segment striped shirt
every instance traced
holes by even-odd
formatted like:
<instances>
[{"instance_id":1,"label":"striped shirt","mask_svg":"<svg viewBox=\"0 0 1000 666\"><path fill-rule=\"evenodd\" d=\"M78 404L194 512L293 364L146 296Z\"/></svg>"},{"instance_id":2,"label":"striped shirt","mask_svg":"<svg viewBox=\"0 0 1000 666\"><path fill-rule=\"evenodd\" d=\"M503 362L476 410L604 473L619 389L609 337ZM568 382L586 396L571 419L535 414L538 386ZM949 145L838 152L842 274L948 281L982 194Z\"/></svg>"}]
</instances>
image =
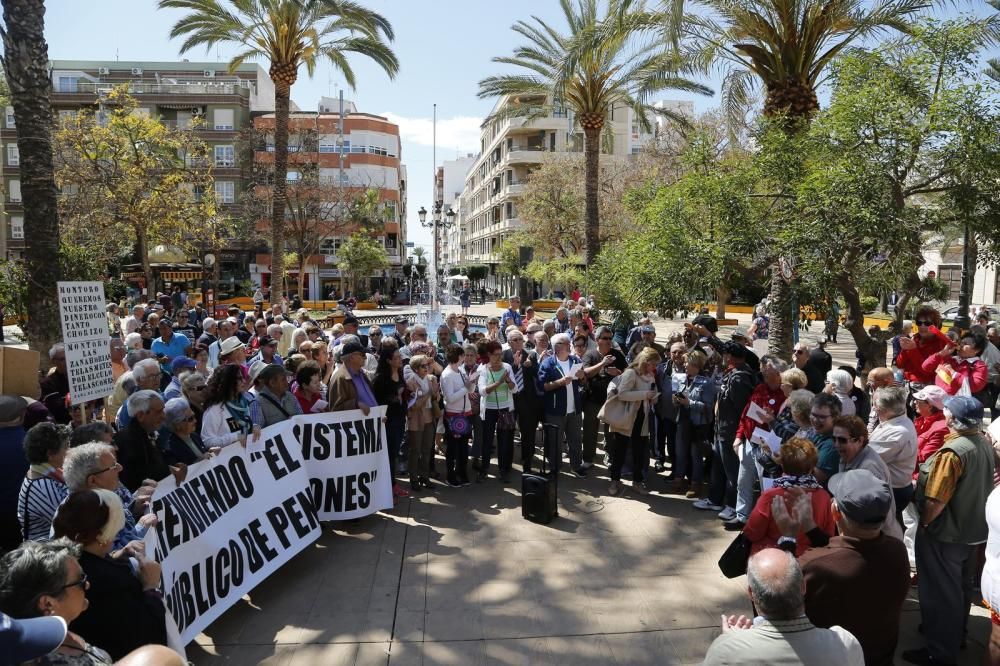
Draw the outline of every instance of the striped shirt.
<instances>
[{"instance_id":1,"label":"striped shirt","mask_svg":"<svg viewBox=\"0 0 1000 666\"><path fill-rule=\"evenodd\" d=\"M68 490L65 484L57 480L47 477L32 479L26 477L23 482L19 493L17 512L23 538L27 541L48 541L50 537L51 525L59 506L68 495Z\"/></svg>"}]
</instances>

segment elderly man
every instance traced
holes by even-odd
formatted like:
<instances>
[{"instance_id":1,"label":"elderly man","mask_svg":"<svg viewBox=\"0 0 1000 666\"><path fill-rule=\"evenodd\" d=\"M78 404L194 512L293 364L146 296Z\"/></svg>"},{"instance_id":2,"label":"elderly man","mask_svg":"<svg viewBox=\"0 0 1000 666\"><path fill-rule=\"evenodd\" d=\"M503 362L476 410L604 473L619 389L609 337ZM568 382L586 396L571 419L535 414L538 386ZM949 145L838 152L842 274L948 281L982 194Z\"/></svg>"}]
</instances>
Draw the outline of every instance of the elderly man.
<instances>
[{"instance_id":1,"label":"elderly man","mask_svg":"<svg viewBox=\"0 0 1000 666\"><path fill-rule=\"evenodd\" d=\"M500 325L501 336L507 327L512 325L522 330L523 319L520 311L521 301L519 297L515 295L508 298L509 306L501 316Z\"/></svg>"},{"instance_id":2,"label":"elderly man","mask_svg":"<svg viewBox=\"0 0 1000 666\"><path fill-rule=\"evenodd\" d=\"M163 318L158 323L159 337L152 342L151 350L160 362L164 371L169 371L171 361L175 358L185 356L192 341L185 336L176 334L173 329L173 324L169 318Z\"/></svg>"},{"instance_id":3,"label":"elderly man","mask_svg":"<svg viewBox=\"0 0 1000 666\"><path fill-rule=\"evenodd\" d=\"M805 372L808 380L807 387L810 391L818 394L824 390L826 376L825 371L820 365L817 359L812 356L812 351L807 344L803 342L799 342L794 345L793 350L793 360L797 368Z\"/></svg>"},{"instance_id":4,"label":"elderly man","mask_svg":"<svg viewBox=\"0 0 1000 666\"><path fill-rule=\"evenodd\" d=\"M152 480L147 480L135 495L120 482L120 477L123 467L117 460L114 446L101 442L94 441L72 448L68 451L62 467L65 482L70 492L101 489L109 490L116 493L122 501L126 522L115 538L113 550L118 551L133 541L141 540L149 526L157 524L155 515L146 513L146 505L155 486Z\"/></svg>"},{"instance_id":5,"label":"elderly man","mask_svg":"<svg viewBox=\"0 0 1000 666\"><path fill-rule=\"evenodd\" d=\"M377 357L381 349L384 335L379 325L370 325L368 333L368 339L367 352Z\"/></svg>"},{"instance_id":6,"label":"elderly man","mask_svg":"<svg viewBox=\"0 0 1000 666\"><path fill-rule=\"evenodd\" d=\"M145 479L159 480L165 478L170 471L156 443L157 434L164 420L164 403L160 394L150 390L140 390L130 396L126 404L132 417L129 425L115 435L114 442L124 469L121 473L121 482L131 491L135 492L143 483Z\"/></svg>"},{"instance_id":7,"label":"elderly man","mask_svg":"<svg viewBox=\"0 0 1000 666\"><path fill-rule=\"evenodd\" d=\"M282 333L281 338L274 338L279 340L278 353L282 358L287 358L289 350L291 347L293 335L297 327L286 317L280 315L275 318L275 324L279 325Z\"/></svg>"},{"instance_id":8,"label":"elderly man","mask_svg":"<svg viewBox=\"0 0 1000 666\"><path fill-rule=\"evenodd\" d=\"M656 335L655 327L651 325L645 325L640 328L640 340L632 345L628 350L626 358L631 363L633 359L637 356L639 352L648 347L655 349L659 355L661 360L666 356L666 349L661 345L655 341Z\"/></svg>"},{"instance_id":9,"label":"elderly man","mask_svg":"<svg viewBox=\"0 0 1000 666\"><path fill-rule=\"evenodd\" d=\"M162 375L159 365L155 359L145 358L135 363L131 372L136 391L146 390L158 392ZM126 400L119 408L115 418L115 424L118 430L122 430L128 426L131 420L131 414Z\"/></svg>"},{"instance_id":10,"label":"elderly man","mask_svg":"<svg viewBox=\"0 0 1000 666\"><path fill-rule=\"evenodd\" d=\"M682 342L675 342L670 346L668 358L657 366L656 379L660 394L655 407L656 421L653 442L653 452L655 460L655 470L659 472L663 471L668 457L675 462L675 445L677 430L677 406L673 399L674 382L685 381L687 346ZM670 477L683 483L683 475L677 475L676 468Z\"/></svg>"},{"instance_id":11,"label":"elderly man","mask_svg":"<svg viewBox=\"0 0 1000 666\"><path fill-rule=\"evenodd\" d=\"M871 433L879 423L878 413L875 408L874 395L877 390L883 388L895 386L895 378L893 372L890 368L878 367L873 369L868 373L867 386L871 399L870 403L871 405L870 412L866 417L861 414L857 415L867 419L868 432Z\"/></svg>"},{"instance_id":12,"label":"elderly man","mask_svg":"<svg viewBox=\"0 0 1000 666\"><path fill-rule=\"evenodd\" d=\"M363 370L366 360L365 348L354 338L343 345L340 351L340 365L331 377L328 390L329 410L333 412L360 409L366 416L377 404L370 381Z\"/></svg>"},{"instance_id":13,"label":"elderly man","mask_svg":"<svg viewBox=\"0 0 1000 666\"><path fill-rule=\"evenodd\" d=\"M408 344L400 347L400 354L404 360L408 360L413 354L413 347L416 345L425 345L428 341L428 335L426 327L422 324L416 324L410 332Z\"/></svg>"},{"instance_id":14,"label":"elderly man","mask_svg":"<svg viewBox=\"0 0 1000 666\"><path fill-rule=\"evenodd\" d=\"M581 387L585 369L581 359L571 354L571 341L566 334L558 334L551 339L555 354L544 359L540 365L536 382L544 392L543 399L546 455L550 463L549 473L554 477L558 475L561 458L560 445L564 435L566 439L572 471L578 478L588 475L581 456L582 400Z\"/></svg>"},{"instance_id":15,"label":"elderly man","mask_svg":"<svg viewBox=\"0 0 1000 666\"><path fill-rule=\"evenodd\" d=\"M269 336L266 335L259 339L259 353L257 360L266 364L271 364L283 366L283 362L281 357L277 353L278 342Z\"/></svg>"},{"instance_id":16,"label":"elderly man","mask_svg":"<svg viewBox=\"0 0 1000 666\"><path fill-rule=\"evenodd\" d=\"M889 486L891 482L891 473L882 458L867 444L864 434L860 429L859 420L856 416L841 415L833 419L833 437L835 449L840 457L838 473L830 479L849 471L865 470ZM902 527L897 515L897 506L893 498L889 512L885 517L881 530L887 535L903 541Z\"/></svg>"},{"instance_id":17,"label":"elderly man","mask_svg":"<svg viewBox=\"0 0 1000 666\"><path fill-rule=\"evenodd\" d=\"M214 370L220 363L219 358L221 345L226 340L233 337L236 325L233 320L226 319L219 322L217 327L218 337L215 341L210 344L208 350L208 359L207 366L210 370Z\"/></svg>"},{"instance_id":18,"label":"elderly man","mask_svg":"<svg viewBox=\"0 0 1000 666\"><path fill-rule=\"evenodd\" d=\"M389 336L395 338L400 349L404 348L410 341L410 333L408 329L409 321L405 316L400 315L394 319L395 329Z\"/></svg>"},{"instance_id":19,"label":"elderly man","mask_svg":"<svg viewBox=\"0 0 1000 666\"><path fill-rule=\"evenodd\" d=\"M218 339L217 335L218 331L218 324L214 318L206 317L202 322L202 333L197 339L196 344L203 346L207 348Z\"/></svg>"},{"instance_id":20,"label":"elderly man","mask_svg":"<svg viewBox=\"0 0 1000 666\"><path fill-rule=\"evenodd\" d=\"M815 526L811 500L808 494L798 489L772 500L772 515L783 536L779 538L779 547L795 549L796 535L803 533L817 540L799 559L806 587L805 614L818 627L840 626L852 633L862 645L866 666L890 666L897 644L902 606L909 590L909 564L904 546L899 540L888 536L881 527L888 521L894 521L891 490L884 480L864 469L855 469L837 474L830 479L831 510L838 527L839 536L831 538Z\"/></svg>"},{"instance_id":21,"label":"elderly man","mask_svg":"<svg viewBox=\"0 0 1000 666\"><path fill-rule=\"evenodd\" d=\"M969 396L953 396L944 402L944 413L952 435L938 452L921 465L916 490L916 502L920 516L915 545L922 627L927 643L926 648L903 652L904 660L916 664L955 664L958 660L961 643L965 633L972 594L972 579L975 568L975 553L978 545L986 542L988 533L985 512L986 500L993 487L994 453L992 447L981 432L984 413L983 405Z\"/></svg>"},{"instance_id":22,"label":"elderly man","mask_svg":"<svg viewBox=\"0 0 1000 666\"><path fill-rule=\"evenodd\" d=\"M145 313L145 310L143 306L136 305L132 309L132 314L121 321L122 333L123 337L133 332L137 332L143 321Z\"/></svg>"},{"instance_id":23,"label":"elderly man","mask_svg":"<svg viewBox=\"0 0 1000 666\"><path fill-rule=\"evenodd\" d=\"M569 310L565 307L560 307L557 309L554 319L549 320L554 327L554 334L565 333L571 333L572 329L569 320Z\"/></svg>"},{"instance_id":24,"label":"elderly man","mask_svg":"<svg viewBox=\"0 0 1000 666\"><path fill-rule=\"evenodd\" d=\"M646 326L652 325L652 320L648 317L641 317L636 326L630 329L627 334L625 342L625 349L628 350L635 344L641 340L643 327Z\"/></svg>"},{"instance_id":25,"label":"elderly man","mask_svg":"<svg viewBox=\"0 0 1000 666\"><path fill-rule=\"evenodd\" d=\"M0 552L15 549L22 541L21 529L17 516L18 494L29 468L23 448L25 433L23 425L25 413L27 409L27 401L20 396L0 395Z\"/></svg>"},{"instance_id":26,"label":"elderly man","mask_svg":"<svg viewBox=\"0 0 1000 666\"><path fill-rule=\"evenodd\" d=\"M879 454L885 462L890 472L890 484L892 488L900 522L902 524L901 512L909 503L913 496L912 476L916 465L918 451L916 427L906 414L907 390L901 387L885 387L877 390L874 395L874 408L878 415L879 423L871 433L869 439L869 447Z\"/></svg>"},{"instance_id":27,"label":"elderly man","mask_svg":"<svg viewBox=\"0 0 1000 666\"><path fill-rule=\"evenodd\" d=\"M112 374L115 381L128 370L124 362L127 352L124 342L119 338L113 337L109 339Z\"/></svg>"},{"instance_id":28,"label":"elderly man","mask_svg":"<svg viewBox=\"0 0 1000 666\"><path fill-rule=\"evenodd\" d=\"M343 321L343 326L344 330L343 335L353 335L357 337L362 346L367 347L368 345L368 341L367 337L359 332L359 321L354 315L348 315Z\"/></svg>"},{"instance_id":29,"label":"elderly man","mask_svg":"<svg viewBox=\"0 0 1000 666\"><path fill-rule=\"evenodd\" d=\"M835 664L839 666L863 666L865 662L862 647L856 638L843 627L818 628L806 617L804 598L806 588L801 569L793 554L769 547L751 557L747 569L748 595L760 615L756 622L742 616L724 616L722 635L713 641L703 662L704 666L718 666L732 664L770 666L774 664Z\"/></svg>"},{"instance_id":30,"label":"elderly man","mask_svg":"<svg viewBox=\"0 0 1000 666\"><path fill-rule=\"evenodd\" d=\"M289 388L287 376L283 368L277 365L265 365L256 376L258 402L261 409L264 427L287 420L293 416L302 413L301 405Z\"/></svg>"}]
</instances>

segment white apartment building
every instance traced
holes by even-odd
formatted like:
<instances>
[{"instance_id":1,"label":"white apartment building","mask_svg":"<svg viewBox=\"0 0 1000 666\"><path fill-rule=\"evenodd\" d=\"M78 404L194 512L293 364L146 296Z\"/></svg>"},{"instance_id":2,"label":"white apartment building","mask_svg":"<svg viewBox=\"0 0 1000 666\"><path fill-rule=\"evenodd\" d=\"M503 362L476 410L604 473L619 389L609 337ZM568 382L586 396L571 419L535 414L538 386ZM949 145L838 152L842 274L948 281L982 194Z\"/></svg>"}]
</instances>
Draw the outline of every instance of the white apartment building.
<instances>
[{"instance_id":1,"label":"white apartment building","mask_svg":"<svg viewBox=\"0 0 1000 666\"><path fill-rule=\"evenodd\" d=\"M487 119L482 125L480 152L467 175L456 213L456 230L447 235L449 260L454 264L485 264L491 268L486 286L504 293L515 289L512 277L498 275L498 251L505 238L521 226L517 206L526 178L542 161L545 152L583 152L583 131L573 123L570 112L556 108L549 116L538 118ZM611 138L609 149L603 151L602 159L624 159L639 152L654 139L657 131L667 121L659 117L652 119L653 132L644 132L630 108L623 107L613 110L611 121ZM660 101L653 105L693 116L693 102ZM489 117L495 116L511 102L508 97L497 102Z\"/></svg>"},{"instance_id":2,"label":"white apartment building","mask_svg":"<svg viewBox=\"0 0 1000 666\"><path fill-rule=\"evenodd\" d=\"M453 226L440 232L439 247L441 253L440 258L440 265L446 270L460 260L460 240L461 234L460 199L465 186L466 177L478 158L476 154L469 153L466 156L444 161L439 169L442 173L440 192L443 212L451 209L456 213Z\"/></svg>"},{"instance_id":3,"label":"white apartment building","mask_svg":"<svg viewBox=\"0 0 1000 666\"><path fill-rule=\"evenodd\" d=\"M947 300L949 305L957 304L960 290L963 255L963 241L959 237L954 243L945 248L940 241L928 244L923 251L924 264L918 271L921 277L925 277L933 270L937 277L949 285L949 294ZM980 265L976 267L970 294L970 302L975 308L982 304L993 305L1000 304L1000 267L993 265Z\"/></svg>"}]
</instances>

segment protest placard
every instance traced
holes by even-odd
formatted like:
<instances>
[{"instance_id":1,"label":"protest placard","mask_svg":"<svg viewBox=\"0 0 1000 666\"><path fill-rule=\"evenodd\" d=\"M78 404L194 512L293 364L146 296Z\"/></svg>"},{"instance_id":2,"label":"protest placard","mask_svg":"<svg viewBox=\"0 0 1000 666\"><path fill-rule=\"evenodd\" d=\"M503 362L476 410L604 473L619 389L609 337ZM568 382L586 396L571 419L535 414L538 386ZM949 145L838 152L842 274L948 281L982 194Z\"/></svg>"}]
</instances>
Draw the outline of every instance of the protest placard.
<instances>
[{"instance_id":1,"label":"protest placard","mask_svg":"<svg viewBox=\"0 0 1000 666\"><path fill-rule=\"evenodd\" d=\"M291 436L298 441L309 477L310 491L320 520L341 520L359 517L393 506L391 483L384 424L382 420L386 407L380 406L371 409L367 417L359 410L299 416L292 420Z\"/></svg>"},{"instance_id":2,"label":"protest placard","mask_svg":"<svg viewBox=\"0 0 1000 666\"><path fill-rule=\"evenodd\" d=\"M59 281L57 285L61 323L64 342L102 339L107 341L109 334L108 324L106 316L104 286L102 282L67 282Z\"/></svg>"},{"instance_id":3,"label":"protest placard","mask_svg":"<svg viewBox=\"0 0 1000 666\"><path fill-rule=\"evenodd\" d=\"M80 404L91 400L102 399L110 395L114 387L114 377L111 364L110 347L107 335L100 339L65 342L65 351L70 392L73 404Z\"/></svg>"},{"instance_id":4,"label":"protest placard","mask_svg":"<svg viewBox=\"0 0 1000 666\"><path fill-rule=\"evenodd\" d=\"M164 601L179 630L182 642L188 643L232 605L320 535L320 526L308 493L308 480L299 451L275 438L275 432L286 428L282 423L263 430L260 439L249 443L246 449L236 445L225 448L220 455L190 466L184 481L179 487L170 476L160 482L150 502L159 522L146 536L146 549L161 564Z\"/></svg>"}]
</instances>

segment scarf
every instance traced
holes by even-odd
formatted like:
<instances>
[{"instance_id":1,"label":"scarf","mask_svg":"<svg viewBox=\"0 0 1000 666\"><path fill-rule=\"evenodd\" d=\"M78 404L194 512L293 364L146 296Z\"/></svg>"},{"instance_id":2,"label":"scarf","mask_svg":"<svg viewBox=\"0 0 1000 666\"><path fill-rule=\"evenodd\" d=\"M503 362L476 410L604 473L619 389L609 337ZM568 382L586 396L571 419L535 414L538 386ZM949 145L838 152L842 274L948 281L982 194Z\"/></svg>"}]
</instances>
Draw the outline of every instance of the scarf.
<instances>
[{"instance_id":1,"label":"scarf","mask_svg":"<svg viewBox=\"0 0 1000 666\"><path fill-rule=\"evenodd\" d=\"M809 474L798 476L784 474L774 480L774 487L789 489L795 487L806 489L818 489L822 488L813 475Z\"/></svg>"},{"instance_id":2,"label":"scarf","mask_svg":"<svg viewBox=\"0 0 1000 666\"><path fill-rule=\"evenodd\" d=\"M30 470L39 476L55 480L61 483L65 483L62 471L48 463L30 464Z\"/></svg>"},{"instance_id":3,"label":"scarf","mask_svg":"<svg viewBox=\"0 0 1000 666\"><path fill-rule=\"evenodd\" d=\"M225 401L225 406L231 415L240 422L241 431L248 434L252 429L252 422L249 413L249 403L241 393L234 401Z\"/></svg>"}]
</instances>

